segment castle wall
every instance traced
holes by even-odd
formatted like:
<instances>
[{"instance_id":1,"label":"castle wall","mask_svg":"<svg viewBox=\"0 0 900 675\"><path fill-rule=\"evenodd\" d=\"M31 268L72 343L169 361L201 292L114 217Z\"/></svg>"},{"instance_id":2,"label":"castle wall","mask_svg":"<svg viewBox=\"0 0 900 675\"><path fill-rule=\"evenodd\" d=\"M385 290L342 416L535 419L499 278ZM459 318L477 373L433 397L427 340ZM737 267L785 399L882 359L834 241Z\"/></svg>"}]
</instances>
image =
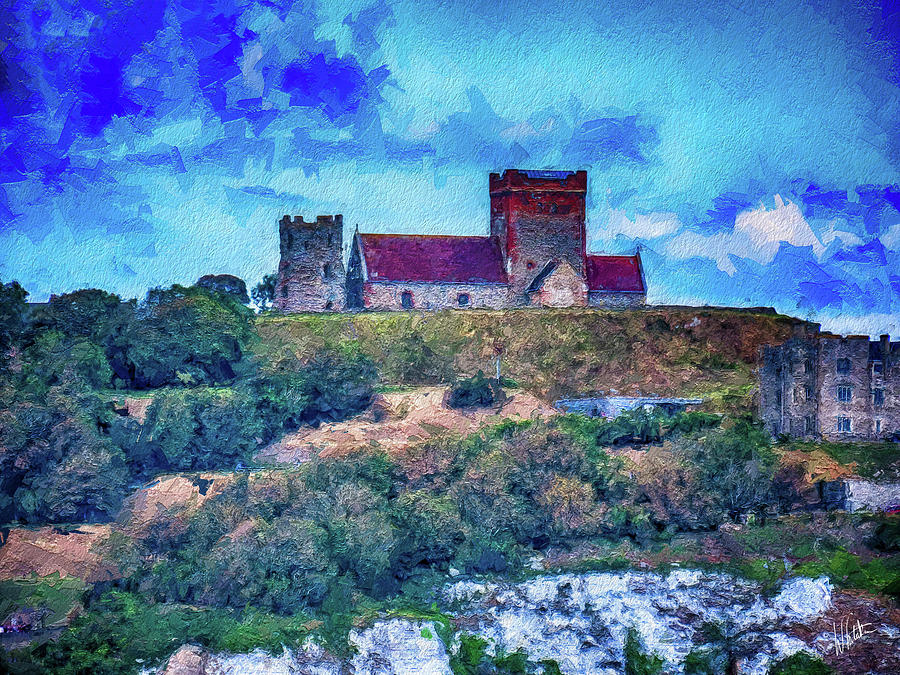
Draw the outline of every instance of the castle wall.
<instances>
[{"instance_id":1,"label":"castle wall","mask_svg":"<svg viewBox=\"0 0 900 675\"><path fill-rule=\"evenodd\" d=\"M364 282L362 291L364 308L373 310L392 311L408 309L403 306L403 292L411 293L412 309L434 310L451 308L456 309L471 309L475 308L498 309L507 307L507 287L503 284L426 283L380 282ZM468 295L468 304L461 305L458 298L463 294Z\"/></svg>"},{"instance_id":2,"label":"castle wall","mask_svg":"<svg viewBox=\"0 0 900 675\"><path fill-rule=\"evenodd\" d=\"M843 337L828 334L793 338L782 345L763 347L760 369L759 415L772 436L783 434L798 438L822 438L835 441L875 440L887 437L900 430L900 369L894 368L890 355L892 347L885 337L881 350L865 336ZM881 353L889 354L883 363Z\"/></svg>"},{"instance_id":3,"label":"castle wall","mask_svg":"<svg viewBox=\"0 0 900 675\"><path fill-rule=\"evenodd\" d=\"M345 308L345 275L342 254L343 219L341 215L331 216L318 216L314 222L305 222L299 215L292 220L286 215L280 223L280 243L281 257L275 291L274 305L282 312L308 312L341 311Z\"/></svg>"},{"instance_id":4,"label":"castle wall","mask_svg":"<svg viewBox=\"0 0 900 675\"><path fill-rule=\"evenodd\" d=\"M646 304L646 293L630 292L588 291L587 302L588 306L615 309L626 309L642 307Z\"/></svg>"}]
</instances>

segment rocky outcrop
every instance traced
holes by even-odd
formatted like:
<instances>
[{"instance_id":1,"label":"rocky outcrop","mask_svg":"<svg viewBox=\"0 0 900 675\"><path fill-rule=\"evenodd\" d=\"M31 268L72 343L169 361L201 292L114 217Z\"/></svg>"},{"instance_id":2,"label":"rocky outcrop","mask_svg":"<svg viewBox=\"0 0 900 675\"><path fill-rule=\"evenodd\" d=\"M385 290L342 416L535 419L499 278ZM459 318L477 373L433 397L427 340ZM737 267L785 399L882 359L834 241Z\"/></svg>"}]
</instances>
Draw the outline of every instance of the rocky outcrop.
<instances>
[{"instance_id":1,"label":"rocky outcrop","mask_svg":"<svg viewBox=\"0 0 900 675\"><path fill-rule=\"evenodd\" d=\"M555 659L563 673L594 673L612 675L623 672L625 638L629 628L636 628L648 650L663 658L672 670L679 671L686 657L697 645L703 624L716 624L748 652L741 672L764 675L771 660L807 647L803 642L788 635L785 629L790 625L812 619L828 609L831 603L831 585L826 581L800 578L787 582L775 597L763 597L757 584L722 574L709 574L692 570L676 570L667 575L630 572L575 574L541 577L519 584L458 582L446 588L445 599L476 624L473 631L507 652L524 650L532 660Z\"/></svg>"},{"instance_id":2,"label":"rocky outcrop","mask_svg":"<svg viewBox=\"0 0 900 675\"><path fill-rule=\"evenodd\" d=\"M677 569L666 575L649 572L612 572L542 576L521 583L458 581L444 588L444 606L463 632L477 634L488 642L488 653L524 651L532 662L553 659L564 674L618 675L624 671L624 644L629 628L637 630L647 650L664 659L666 672L682 673L686 656L709 638L701 636L709 624L717 624L739 660L742 675L765 675L771 662L816 643L811 632L809 643L796 638L796 626L813 625L832 605L832 587L826 579L797 578L786 582L776 594L767 597L757 584L727 575ZM458 647L458 639L448 646L441 640L434 622L393 618L380 620L369 627L350 631L349 640L356 654L348 661L338 661L312 642L276 657L260 652L243 655L211 654L200 669L188 670L199 662L197 648L183 646L160 675L285 675L299 673L314 675L450 675L450 652ZM186 670L171 670L173 662Z\"/></svg>"}]
</instances>

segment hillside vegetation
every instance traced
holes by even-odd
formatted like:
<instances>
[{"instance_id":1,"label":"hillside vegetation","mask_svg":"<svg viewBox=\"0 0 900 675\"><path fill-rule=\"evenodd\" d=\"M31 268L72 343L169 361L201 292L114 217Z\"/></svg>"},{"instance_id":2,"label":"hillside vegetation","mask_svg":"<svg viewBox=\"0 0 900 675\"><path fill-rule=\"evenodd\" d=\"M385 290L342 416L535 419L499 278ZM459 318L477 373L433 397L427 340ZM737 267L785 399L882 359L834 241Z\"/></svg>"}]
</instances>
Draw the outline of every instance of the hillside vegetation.
<instances>
[{"instance_id":1,"label":"hillside vegetation","mask_svg":"<svg viewBox=\"0 0 900 675\"><path fill-rule=\"evenodd\" d=\"M321 315L261 316L256 323L263 351L309 353L321 348L358 349L377 364L384 384L435 384L482 370L492 373L495 342L503 345L503 374L527 390L549 398L578 394L599 393L679 395L702 395L711 399L712 406L721 409L749 408L755 383L754 369L761 345L786 341L798 320L781 315L732 309L670 307L623 311L585 309L379 313Z\"/></svg>"}]
</instances>

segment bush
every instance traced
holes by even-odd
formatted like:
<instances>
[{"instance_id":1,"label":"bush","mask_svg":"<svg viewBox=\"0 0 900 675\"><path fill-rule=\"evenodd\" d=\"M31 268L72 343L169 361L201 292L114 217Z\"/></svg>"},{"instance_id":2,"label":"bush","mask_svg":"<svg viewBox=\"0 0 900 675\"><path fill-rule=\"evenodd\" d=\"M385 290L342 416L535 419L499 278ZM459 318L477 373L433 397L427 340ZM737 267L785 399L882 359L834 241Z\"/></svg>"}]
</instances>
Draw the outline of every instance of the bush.
<instances>
[{"instance_id":1,"label":"bush","mask_svg":"<svg viewBox=\"0 0 900 675\"><path fill-rule=\"evenodd\" d=\"M257 375L243 386L255 400L258 416L265 427L265 440L270 440L304 425L343 420L362 411L371 403L377 376L373 363L361 355L326 351L320 351L304 362L292 356L260 367Z\"/></svg>"},{"instance_id":2,"label":"bush","mask_svg":"<svg viewBox=\"0 0 900 675\"><path fill-rule=\"evenodd\" d=\"M480 369L475 376L456 382L451 388L448 395L447 404L452 408L485 407L491 406L495 401L503 400L503 392L495 379L486 378Z\"/></svg>"},{"instance_id":3,"label":"bush","mask_svg":"<svg viewBox=\"0 0 900 675\"><path fill-rule=\"evenodd\" d=\"M834 671L819 658L802 651L800 651L779 661L771 667L768 671L770 675L831 675Z\"/></svg>"},{"instance_id":4,"label":"bush","mask_svg":"<svg viewBox=\"0 0 900 675\"><path fill-rule=\"evenodd\" d=\"M629 628L624 647L625 668L624 669L625 675L655 675L662 673L664 663L663 659L655 655L645 653L643 644L638 633L634 628Z\"/></svg>"},{"instance_id":5,"label":"bush","mask_svg":"<svg viewBox=\"0 0 900 675\"><path fill-rule=\"evenodd\" d=\"M146 475L159 471L179 471L233 468L236 463L249 461L262 435L262 426L256 413L255 403L243 390L231 389L198 388L183 390L168 390L155 396L147 411L146 419L141 427L131 429L134 436L123 441L134 473ZM119 424L129 425L128 420Z\"/></svg>"}]
</instances>

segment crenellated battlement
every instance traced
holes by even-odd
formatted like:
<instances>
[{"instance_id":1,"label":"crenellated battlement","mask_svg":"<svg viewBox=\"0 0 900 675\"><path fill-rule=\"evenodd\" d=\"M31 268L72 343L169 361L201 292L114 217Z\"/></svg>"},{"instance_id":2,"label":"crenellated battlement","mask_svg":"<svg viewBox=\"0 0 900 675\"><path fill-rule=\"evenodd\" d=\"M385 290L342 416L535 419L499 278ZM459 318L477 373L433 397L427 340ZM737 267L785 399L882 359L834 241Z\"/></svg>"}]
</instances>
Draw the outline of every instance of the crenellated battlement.
<instances>
[{"instance_id":1,"label":"crenellated battlement","mask_svg":"<svg viewBox=\"0 0 900 675\"><path fill-rule=\"evenodd\" d=\"M289 215L284 215L280 222L281 227L286 227L290 226L297 227L306 227L343 226L343 221L341 213L334 215L317 215L314 221L305 221L303 215L297 215L292 217Z\"/></svg>"},{"instance_id":2,"label":"crenellated battlement","mask_svg":"<svg viewBox=\"0 0 900 675\"><path fill-rule=\"evenodd\" d=\"M489 174L489 190L491 194L512 191L571 192L587 192L587 171L558 171L507 169L502 174L494 173Z\"/></svg>"}]
</instances>

